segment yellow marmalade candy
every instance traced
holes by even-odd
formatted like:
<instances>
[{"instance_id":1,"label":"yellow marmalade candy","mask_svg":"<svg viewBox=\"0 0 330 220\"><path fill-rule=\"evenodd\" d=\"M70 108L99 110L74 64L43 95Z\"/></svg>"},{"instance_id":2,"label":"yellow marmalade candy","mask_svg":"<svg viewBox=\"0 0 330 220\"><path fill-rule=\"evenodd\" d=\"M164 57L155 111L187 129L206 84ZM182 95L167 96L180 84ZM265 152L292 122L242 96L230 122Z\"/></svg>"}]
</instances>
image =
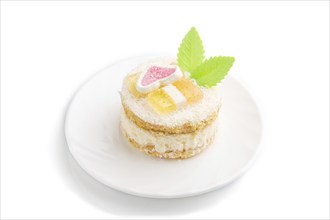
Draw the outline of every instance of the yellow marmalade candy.
<instances>
[{"instance_id":1,"label":"yellow marmalade candy","mask_svg":"<svg viewBox=\"0 0 330 220\"><path fill-rule=\"evenodd\" d=\"M166 95L165 91L161 88L149 93L146 98L148 103L153 109L157 113L162 115L167 114L176 110L176 105L172 98L167 94Z\"/></svg>"},{"instance_id":2,"label":"yellow marmalade candy","mask_svg":"<svg viewBox=\"0 0 330 220\"><path fill-rule=\"evenodd\" d=\"M140 92L136 90L136 84L139 77L139 74L132 74L127 77L126 82L128 86L129 91L136 97L139 98L145 97L146 95L147 94L140 93Z\"/></svg>"},{"instance_id":3,"label":"yellow marmalade candy","mask_svg":"<svg viewBox=\"0 0 330 220\"><path fill-rule=\"evenodd\" d=\"M164 90L164 87L161 88L149 93L146 98L148 103L153 109L156 112L161 115L167 114L172 112L175 111L178 107L178 103L176 103L172 97ZM185 104L182 106L186 105L190 105L195 103L199 101L203 98L203 93L200 88L193 83L190 79L186 78L182 78L182 79L176 81L171 85L173 86L182 94L185 99Z\"/></svg>"},{"instance_id":4,"label":"yellow marmalade candy","mask_svg":"<svg viewBox=\"0 0 330 220\"><path fill-rule=\"evenodd\" d=\"M187 100L187 104L191 104L195 103L199 101L203 98L203 93L198 86L195 85L190 79L186 78L181 78L183 79L178 80L173 83L174 87L175 85L179 91L184 95Z\"/></svg>"}]
</instances>

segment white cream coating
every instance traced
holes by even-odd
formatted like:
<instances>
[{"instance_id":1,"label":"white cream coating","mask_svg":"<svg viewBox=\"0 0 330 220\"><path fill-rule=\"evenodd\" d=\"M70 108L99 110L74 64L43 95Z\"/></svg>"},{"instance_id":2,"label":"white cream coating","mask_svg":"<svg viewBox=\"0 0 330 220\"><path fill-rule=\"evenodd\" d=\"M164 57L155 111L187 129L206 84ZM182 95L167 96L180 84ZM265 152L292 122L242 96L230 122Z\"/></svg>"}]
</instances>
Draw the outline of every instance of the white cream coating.
<instances>
[{"instance_id":1,"label":"white cream coating","mask_svg":"<svg viewBox=\"0 0 330 220\"><path fill-rule=\"evenodd\" d=\"M133 122L129 120L124 112L122 110L121 117L121 126L123 130L128 136L136 141L140 146L154 145L157 152L162 153L169 151L181 151L185 150L198 148L203 146L208 145L213 138L216 132L217 128L217 119L215 121L205 128L195 133L174 135L166 135L150 132L139 127Z\"/></svg>"},{"instance_id":2,"label":"white cream coating","mask_svg":"<svg viewBox=\"0 0 330 220\"><path fill-rule=\"evenodd\" d=\"M152 124L165 126L172 127L181 126L186 123L197 124L211 115L218 111L221 105L221 101L220 92L218 87L208 88L201 88L204 95L203 99L198 102L194 104L165 115L159 115L148 105L146 100L142 98L137 98L131 94L127 87L126 83L123 83L121 94L122 100L127 107L137 116L144 121ZM159 58L150 61L146 63L142 64L133 70L128 75L142 72L146 67L154 65L164 65L170 63L176 63L176 60L171 58Z\"/></svg>"},{"instance_id":3,"label":"white cream coating","mask_svg":"<svg viewBox=\"0 0 330 220\"><path fill-rule=\"evenodd\" d=\"M176 106L177 110L178 109L182 108L185 104L186 103L186 99L183 95L175 86L171 85L168 85L162 88L162 90L175 102Z\"/></svg>"}]
</instances>

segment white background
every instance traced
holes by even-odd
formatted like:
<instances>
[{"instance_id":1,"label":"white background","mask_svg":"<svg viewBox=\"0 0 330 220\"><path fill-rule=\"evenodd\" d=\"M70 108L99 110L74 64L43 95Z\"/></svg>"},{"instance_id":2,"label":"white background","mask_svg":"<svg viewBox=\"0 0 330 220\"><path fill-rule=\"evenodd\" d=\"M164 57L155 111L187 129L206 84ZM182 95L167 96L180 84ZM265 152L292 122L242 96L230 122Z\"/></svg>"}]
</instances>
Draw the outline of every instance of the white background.
<instances>
[{"instance_id":1,"label":"white background","mask_svg":"<svg viewBox=\"0 0 330 220\"><path fill-rule=\"evenodd\" d=\"M310 218L329 218L329 2L283 2L238 2L110 2L100 1L40 2L1 2L1 218L80 218L146 218L151 217L182 218ZM193 198L170 200L159 200L139 198L114 191L98 183L81 170L69 154L63 134L63 122L68 102L78 87L94 73L112 63L125 58L148 53L171 53L175 55L182 38L191 26L196 26L203 40L207 55L227 55L236 57L236 62L230 73L246 86L256 100L262 114L264 128L261 153L247 174L231 185L221 190Z\"/></svg>"}]
</instances>

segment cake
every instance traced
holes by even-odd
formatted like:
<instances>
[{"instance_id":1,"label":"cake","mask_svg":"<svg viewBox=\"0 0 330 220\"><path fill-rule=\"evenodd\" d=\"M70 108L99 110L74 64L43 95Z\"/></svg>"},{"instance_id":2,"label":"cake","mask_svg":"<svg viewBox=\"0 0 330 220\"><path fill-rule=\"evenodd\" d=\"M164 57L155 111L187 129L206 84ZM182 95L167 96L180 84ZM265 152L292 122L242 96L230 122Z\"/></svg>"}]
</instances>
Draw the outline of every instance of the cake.
<instances>
[{"instance_id":1,"label":"cake","mask_svg":"<svg viewBox=\"0 0 330 220\"><path fill-rule=\"evenodd\" d=\"M192 28L185 37L180 46L177 58L159 57L148 61L139 65L126 75L123 81L121 92L122 112L121 110L120 127L123 135L131 145L148 155L168 159L184 159L197 155L210 145L217 133L218 115L222 103L218 84L222 80L229 70L234 60L232 57L213 57L204 61L204 50L198 34L195 28Z\"/></svg>"}]
</instances>

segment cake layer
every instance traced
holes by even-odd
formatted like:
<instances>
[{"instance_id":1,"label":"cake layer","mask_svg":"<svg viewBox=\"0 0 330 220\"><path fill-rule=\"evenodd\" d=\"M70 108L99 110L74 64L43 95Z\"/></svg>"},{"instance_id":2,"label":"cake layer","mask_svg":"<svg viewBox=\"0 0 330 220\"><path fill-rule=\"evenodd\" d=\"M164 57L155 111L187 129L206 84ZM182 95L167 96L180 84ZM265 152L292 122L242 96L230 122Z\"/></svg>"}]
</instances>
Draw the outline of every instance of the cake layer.
<instances>
[{"instance_id":1,"label":"cake layer","mask_svg":"<svg viewBox=\"0 0 330 220\"><path fill-rule=\"evenodd\" d=\"M192 133L186 134L164 134L156 132L146 130L138 126L128 118L124 111L121 115L121 129L123 133L131 144L139 149L149 155L158 157L175 159L182 158L187 158L195 155L200 152L207 146L211 143L215 135L217 127L217 122L215 121L203 129Z\"/></svg>"},{"instance_id":2,"label":"cake layer","mask_svg":"<svg viewBox=\"0 0 330 220\"><path fill-rule=\"evenodd\" d=\"M215 121L218 115L218 113L219 109L212 113L207 117L200 121L194 123L188 120L183 124L181 125L175 125L169 126L158 124L153 124L149 122L145 121L136 115L123 103L123 108L126 114L130 121L134 122L137 126L145 130L153 131L154 133L165 134L177 134L175 135L183 134L187 134L194 133L198 131L203 129Z\"/></svg>"},{"instance_id":3,"label":"cake layer","mask_svg":"<svg viewBox=\"0 0 330 220\"><path fill-rule=\"evenodd\" d=\"M122 105L126 113L130 120L140 127L144 129L167 134L180 134L191 133L203 129L215 120L221 105L221 101L219 89L217 87L211 88L200 88L203 94L203 98L199 101L193 104L177 110L168 114L160 115L153 110L148 104L145 98L135 97L130 91L125 79L122 87L121 96ZM141 65L133 70L126 78L127 78L133 74L138 74L147 68L152 65L157 65L175 63L175 59L165 58L159 58Z\"/></svg>"}]
</instances>

